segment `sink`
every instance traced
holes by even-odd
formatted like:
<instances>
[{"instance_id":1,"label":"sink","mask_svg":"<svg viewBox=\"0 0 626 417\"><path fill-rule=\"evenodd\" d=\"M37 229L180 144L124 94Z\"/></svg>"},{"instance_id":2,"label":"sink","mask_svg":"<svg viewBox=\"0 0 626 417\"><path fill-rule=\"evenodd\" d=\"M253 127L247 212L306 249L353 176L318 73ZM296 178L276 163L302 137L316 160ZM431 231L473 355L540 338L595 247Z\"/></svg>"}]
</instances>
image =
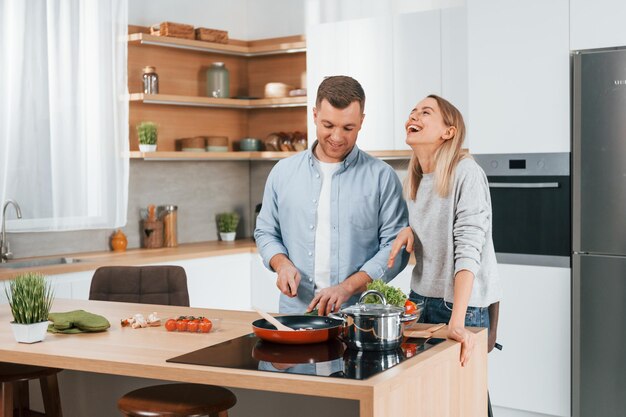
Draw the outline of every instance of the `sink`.
<instances>
[{"instance_id":1,"label":"sink","mask_svg":"<svg viewBox=\"0 0 626 417\"><path fill-rule=\"evenodd\" d=\"M44 266L58 265L65 264L72 264L82 262L84 262L80 259L68 257L60 257L58 258L51 258L35 259L27 260L9 261L6 263L0 263L0 269L9 269L30 268Z\"/></svg>"}]
</instances>

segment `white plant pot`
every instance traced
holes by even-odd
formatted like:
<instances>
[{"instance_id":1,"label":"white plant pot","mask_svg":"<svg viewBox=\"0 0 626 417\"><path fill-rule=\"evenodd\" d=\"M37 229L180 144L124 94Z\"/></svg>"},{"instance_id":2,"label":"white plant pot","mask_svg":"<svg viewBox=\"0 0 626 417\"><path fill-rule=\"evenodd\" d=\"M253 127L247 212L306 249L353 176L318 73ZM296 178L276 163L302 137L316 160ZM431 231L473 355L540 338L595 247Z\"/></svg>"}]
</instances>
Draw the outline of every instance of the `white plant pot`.
<instances>
[{"instance_id":1,"label":"white plant pot","mask_svg":"<svg viewBox=\"0 0 626 417\"><path fill-rule=\"evenodd\" d=\"M236 232L220 232L220 237L222 241L234 241L236 236Z\"/></svg>"},{"instance_id":2,"label":"white plant pot","mask_svg":"<svg viewBox=\"0 0 626 417\"><path fill-rule=\"evenodd\" d=\"M29 324L21 324L10 322L16 341L22 343L32 343L39 342L44 340L46 336L49 323L50 322L46 321L37 323Z\"/></svg>"},{"instance_id":3,"label":"white plant pot","mask_svg":"<svg viewBox=\"0 0 626 417\"><path fill-rule=\"evenodd\" d=\"M139 148L141 152L155 152L157 148L157 145L155 144L139 144Z\"/></svg>"}]
</instances>

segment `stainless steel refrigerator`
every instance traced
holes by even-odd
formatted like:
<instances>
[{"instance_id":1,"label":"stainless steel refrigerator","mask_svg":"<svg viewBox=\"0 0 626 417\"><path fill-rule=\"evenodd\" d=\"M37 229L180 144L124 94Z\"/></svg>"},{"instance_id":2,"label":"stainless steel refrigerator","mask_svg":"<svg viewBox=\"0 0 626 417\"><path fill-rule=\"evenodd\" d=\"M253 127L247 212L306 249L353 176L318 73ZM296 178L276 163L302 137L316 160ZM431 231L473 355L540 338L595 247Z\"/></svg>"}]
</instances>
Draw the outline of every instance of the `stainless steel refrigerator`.
<instances>
[{"instance_id":1,"label":"stainless steel refrigerator","mask_svg":"<svg viewBox=\"0 0 626 417\"><path fill-rule=\"evenodd\" d=\"M574 417L613 417L626 415L626 49L613 49L578 51L572 55L573 71L573 150L572 154L573 250L572 269L573 273L572 384L572 411Z\"/></svg>"}]
</instances>

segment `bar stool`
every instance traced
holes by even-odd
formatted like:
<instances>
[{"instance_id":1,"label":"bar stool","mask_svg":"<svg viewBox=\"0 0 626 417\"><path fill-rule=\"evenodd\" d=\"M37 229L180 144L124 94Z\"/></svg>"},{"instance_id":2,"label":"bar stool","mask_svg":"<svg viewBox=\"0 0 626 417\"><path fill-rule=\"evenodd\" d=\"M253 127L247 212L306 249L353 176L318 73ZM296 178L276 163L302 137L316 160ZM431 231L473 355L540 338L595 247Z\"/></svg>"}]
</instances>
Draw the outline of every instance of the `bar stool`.
<instances>
[{"instance_id":1,"label":"bar stool","mask_svg":"<svg viewBox=\"0 0 626 417\"><path fill-rule=\"evenodd\" d=\"M229 390L218 386L184 383L152 386L135 390L123 396L118 402L118 407L124 416L131 417L197 417L201 416L218 417L228 417L228 410L236 404L236 396Z\"/></svg>"},{"instance_id":2,"label":"bar stool","mask_svg":"<svg viewBox=\"0 0 626 417\"><path fill-rule=\"evenodd\" d=\"M61 405L58 385L57 374L62 369L40 367L34 366L0 362L0 378L1 388L0 411L0 417L14 417L14 408L17 408L19 417L30 415L28 381L34 379L39 379L44 403L45 417L62 417Z\"/></svg>"}]
</instances>

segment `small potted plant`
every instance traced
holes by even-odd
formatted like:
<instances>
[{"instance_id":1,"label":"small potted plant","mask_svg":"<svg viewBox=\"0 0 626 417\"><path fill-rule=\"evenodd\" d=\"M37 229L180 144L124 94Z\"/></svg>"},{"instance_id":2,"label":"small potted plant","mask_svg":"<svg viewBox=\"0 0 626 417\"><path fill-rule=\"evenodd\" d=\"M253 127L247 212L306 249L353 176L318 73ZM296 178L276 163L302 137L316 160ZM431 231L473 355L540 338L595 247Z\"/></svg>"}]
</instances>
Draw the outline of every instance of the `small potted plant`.
<instances>
[{"instance_id":1,"label":"small potted plant","mask_svg":"<svg viewBox=\"0 0 626 417\"><path fill-rule=\"evenodd\" d=\"M139 142L139 147L141 152L152 152L156 151L157 145L157 125L153 122L145 121L147 122L142 122L137 125L137 130Z\"/></svg>"},{"instance_id":2,"label":"small potted plant","mask_svg":"<svg viewBox=\"0 0 626 417\"><path fill-rule=\"evenodd\" d=\"M24 273L19 275L4 287L6 296L14 319L11 323L12 329L16 340L21 343L32 343L41 341L45 338L48 325L48 317L54 298L54 294L50 284L41 273Z\"/></svg>"},{"instance_id":3,"label":"small potted plant","mask_svg":"<svg viewBox=\"0 0 626 417\"><path fill-rule=\"evenodd\" d=\"M217 218L220 235L221 240L226 241L235 241L236 231L240 218L237 212L226 212L218 214Z\"/></svg>"}]
</instances>

